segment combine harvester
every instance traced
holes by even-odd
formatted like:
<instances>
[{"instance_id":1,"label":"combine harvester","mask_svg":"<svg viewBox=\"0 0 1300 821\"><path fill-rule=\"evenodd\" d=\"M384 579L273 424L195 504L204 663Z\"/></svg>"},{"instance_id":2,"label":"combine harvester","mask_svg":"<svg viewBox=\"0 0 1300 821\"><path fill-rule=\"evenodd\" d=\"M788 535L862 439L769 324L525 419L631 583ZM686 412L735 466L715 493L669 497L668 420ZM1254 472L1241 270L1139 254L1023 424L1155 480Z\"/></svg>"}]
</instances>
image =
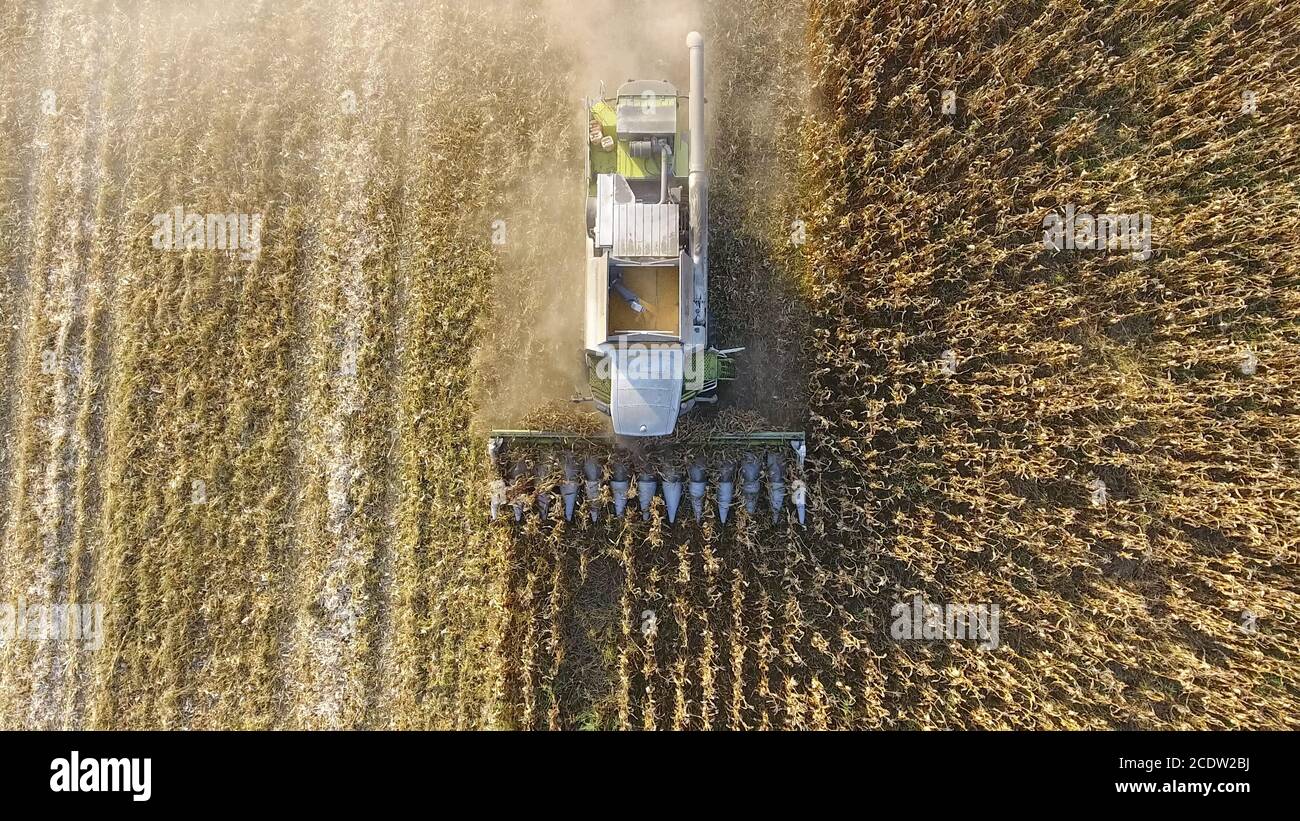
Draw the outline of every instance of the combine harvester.
<instances>
[{"instance_id":1,"label":"combine harvester","mask_svg":"<svg viewBox=\"0 0 1300 821\"><path fill-rule=\"evenodd\" d=\"M719 382L735 379L735 349L717 349L710 338L708 279L708 183L704 85L704 38L697 32L687 38L690 58L690 97L683 97L666 81L629 81L612 97L587 100L589 122L585 352L590 396L575 401L590 402L610 417L614 434L601 436L563 431L498 430L491 433L487 451L497 474L492 486L491 510L494 520L509 505L517 522L534 502L544 519L558 498L566 519L572 520L581 494L587 500L593 522L611 502L616 517L625 515L629 498L636 498L642 517L649 520L655 495L662 492L670 524L676 521L685 490L697 521L702 520L709 484L714 483L719 519L726 523L737 496L752 515L763 496L775 522L789 499L801 524L805 521L807 489L802 477L806 440L801 432L711 432L694 435L677 429L678 418L701 404L716 404Z\"/></svg>"}]
</instances>

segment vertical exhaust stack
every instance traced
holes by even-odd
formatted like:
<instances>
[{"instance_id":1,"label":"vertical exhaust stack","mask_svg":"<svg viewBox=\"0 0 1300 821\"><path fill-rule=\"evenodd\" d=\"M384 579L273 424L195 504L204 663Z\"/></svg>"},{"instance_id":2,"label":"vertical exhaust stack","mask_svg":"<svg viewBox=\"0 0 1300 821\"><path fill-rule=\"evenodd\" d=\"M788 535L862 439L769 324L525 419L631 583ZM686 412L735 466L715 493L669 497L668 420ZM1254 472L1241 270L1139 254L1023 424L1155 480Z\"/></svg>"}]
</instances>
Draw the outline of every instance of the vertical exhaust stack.
<instances>
[{"instance_id":1,"label":"vertical exhaust stack","mask_svg":"<svg viewBox=\"0 0 1300 821\"><path fill-rule=\"evenodd\" d=\"M687 38L690 67L689 113L690 146L689 169L690 247L694 274L693 287L693 323L700 328L707 326L708 298L708 177L707 146L705 130L705 87L704 36L698 32L691 32Z\"/></svg>"}]
</instances>

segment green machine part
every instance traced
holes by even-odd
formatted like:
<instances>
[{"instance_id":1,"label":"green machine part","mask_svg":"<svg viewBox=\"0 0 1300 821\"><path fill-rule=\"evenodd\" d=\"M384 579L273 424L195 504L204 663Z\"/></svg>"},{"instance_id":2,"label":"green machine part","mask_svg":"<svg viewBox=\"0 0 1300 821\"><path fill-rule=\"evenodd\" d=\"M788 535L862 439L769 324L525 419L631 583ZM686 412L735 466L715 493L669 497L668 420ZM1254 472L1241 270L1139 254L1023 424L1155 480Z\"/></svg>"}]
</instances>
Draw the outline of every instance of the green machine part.
<instances>
[{"instance_id":1,"label":"green machine part","mask_svg":"<svg viewBox=\"0 0 1300 821\"><path fill-rule=\"evenodd\" d=\"M660 157L635 158L631 155L627 140L621 138L617 131L616 99L599 101L592 106L589 113L590 119L599 123L604 134L615 139L615 149L607 152L597 145L589 145L591 177L589 181L589 194L594 196L596 192L596 179L598 175L617 173L628 179L655 179L661 175ZM689 136L688 97L681 96L668 98L660 98L654 101L655 105L676 107L677 130L673 158L672 176L676 178L688 177L690 147Z\"/></svg>"}]
</instances>

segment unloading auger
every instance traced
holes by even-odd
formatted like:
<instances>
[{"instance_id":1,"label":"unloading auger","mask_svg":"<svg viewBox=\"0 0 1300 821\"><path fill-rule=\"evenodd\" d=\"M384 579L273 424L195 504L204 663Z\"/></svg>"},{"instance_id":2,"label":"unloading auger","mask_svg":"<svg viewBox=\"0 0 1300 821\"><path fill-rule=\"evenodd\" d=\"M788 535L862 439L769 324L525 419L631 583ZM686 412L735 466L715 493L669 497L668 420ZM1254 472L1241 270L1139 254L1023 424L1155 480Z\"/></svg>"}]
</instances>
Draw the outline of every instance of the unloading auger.
<instances>
[{"instance_id":1,"label":"unloading auger","mask_svg":"<svg viewBox=\"0 0 1300 821\"><path fill-rule=\"evenodd\" d=\"M752 515L764 497L775 521L789 502L802 525L806 519L807 486L802 475L807 445L803 433L787 431L716 433L693 437L676 436L678 419L699 405L717 403L720 383L735 380L738 348L720 349L711 342L708 286L709 184L705 132L704 37L696 31L687 36L690 65L690 95L684 96L668 81L634 80L623 84L613 97L588 98L587 209L584 346L590 396L584 399L611 418L613 436L599 437L564 431L499 430L491 432L487 450L496 474L491 490L491 511L494 519L508 506L518 522L532 503L546 519L556 503L570 520L583 498L594 521L611 504L615 516L624 516L631 498L649 519L655 495L663 495L669 522L675 522L683 500L688 498L696 521L702 519L711 484L720 522L726 522L738 501Z\"/></svg>"}]
</instances>

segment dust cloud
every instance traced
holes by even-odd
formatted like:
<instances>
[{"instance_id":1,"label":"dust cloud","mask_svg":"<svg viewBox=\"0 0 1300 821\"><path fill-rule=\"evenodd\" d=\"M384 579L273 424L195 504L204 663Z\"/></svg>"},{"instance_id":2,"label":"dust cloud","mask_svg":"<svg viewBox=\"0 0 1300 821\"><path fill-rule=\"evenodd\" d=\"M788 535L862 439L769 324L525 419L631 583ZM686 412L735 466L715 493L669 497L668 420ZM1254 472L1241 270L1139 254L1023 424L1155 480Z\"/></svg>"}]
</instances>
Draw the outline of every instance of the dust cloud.
<instances>
[{"instance_id":1,"label":"dust cloud","mask_svg":"<svg viewBox=\"0 0 1300 821\"><path fill-rule=\"evenodd\" d=\"M594 0L577 4L560 0L543 0L548 16L555 24L556 46L575 56L569 85L576 94L595 94L601 81L605 81L609 94L628 79L652 79L673 81L684 94L687 90L688 72L686 37L692 29L708 34L701 5L697 0Z\"/></svg>"},{"instance_id":2,"label":"dust cloud","mask_svg":"<svg viewBox=\"0 0 1300 821\"><path fill-rule=\"evenodd\" d=\"M477 356L479 424L484 427L515 427L543 408L557 408L574 396L587 396L583 343L585 284L585 98L611 94L628 79L665 79L686 93L688 78L686 35L704 25L699 2L679 0L660 1L592 0L585 2L502 0L497 5L500 14L527 14L537 23L538 48L546 52L554 77L538 79L538 88L553 105L554 115L541 125L522 177L515 182L506 208L491 221L499 264L494 290L492 317Z\"/></svg>"}]
</instances>

